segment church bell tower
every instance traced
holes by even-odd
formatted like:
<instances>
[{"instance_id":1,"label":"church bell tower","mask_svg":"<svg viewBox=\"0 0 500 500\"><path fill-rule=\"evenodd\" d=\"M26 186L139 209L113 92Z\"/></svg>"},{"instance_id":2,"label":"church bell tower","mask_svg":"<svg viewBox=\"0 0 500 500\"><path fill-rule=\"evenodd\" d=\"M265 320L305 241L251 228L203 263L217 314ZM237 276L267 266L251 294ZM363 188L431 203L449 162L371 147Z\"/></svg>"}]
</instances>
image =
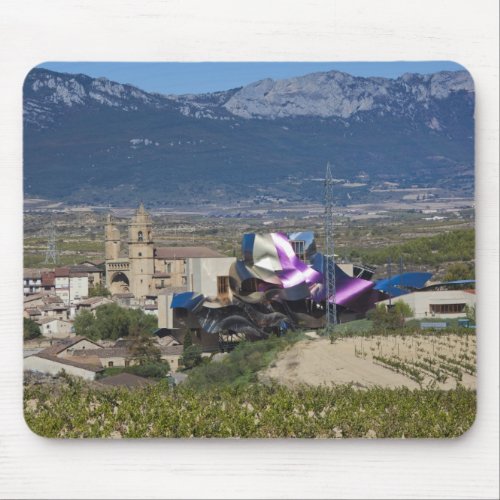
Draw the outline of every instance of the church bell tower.
<instances>
[{"instance_id":1,"label":"church bell tower","mask_svg":"<svg viewBox=\"0 0 500 500\"><path fill-rule=\"evenodd\" d=\"M105 261L118 259L120 254L120 232L113 220L111 214L108 214L106 223L105 228Z\"/></svg>"},{"instance_id":2,"label":"church bell tower","mask_svg":"<svg viewBox=\"0 0 500 500\"><path fill-rule=\"evenodd\" d=\"M146 212L143 204L141 203L129 225L129 232L128 247L131 283L130 290L138 299L152 293L152 279L154 272L154 251L152 235L152 225L151 216Z\"/></svg>"}]
</instances>

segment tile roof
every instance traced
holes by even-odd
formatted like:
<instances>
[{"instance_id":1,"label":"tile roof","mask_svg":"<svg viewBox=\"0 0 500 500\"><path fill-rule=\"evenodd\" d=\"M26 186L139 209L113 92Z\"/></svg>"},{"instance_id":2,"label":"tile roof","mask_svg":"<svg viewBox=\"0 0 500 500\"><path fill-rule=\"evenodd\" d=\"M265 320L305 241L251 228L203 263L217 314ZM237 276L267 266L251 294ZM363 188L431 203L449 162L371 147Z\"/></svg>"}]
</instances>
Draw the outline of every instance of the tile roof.
<instances>
[{"instance_id":1,"label":"tile roof","mask_svg":"<svg viewBox=\"0 0 500 500\"><path fill-rule=\"evenodd\" d=\"M29 308L25 308L25 312L29 314L30 316L41 315L41 311L38 308L34 307L27 307Z\"/></svg>"},{"instance_id":2,"label":"tile roof","mask_svg":"<svg viewBox=\"0 0 500 500\"><path fill-rule=\"evenodd\" d=\"M45 286L53 286L55 282L55 272L51 271L52 272L44 272L41 277L42 279L42 285Z\"/></svg>"},{"instance_id":3,"label":"tile roof","mask_svg":"<svg viewBox=\"0 0 500 500\"><path fill-rule=\"evenodd\" d=\"M50 316L48 317L44 317L37 320L37 323L42 324L51 323L49 322L58 321L62 321L68 323L72 323L72 321L66 320L64 319L62 320L56 317Z\"/></svg>"},{"instance_id":4,"label":"tile roof","mask_svg":"<svg viewBox=\"0 0 500 500\"><path fill-rule=\"evenodd\" d=\"M101 304L113 303L113 301L112 300L105 297L99 296L95 296L97 297L91 297L87 299L82 300L78 302L78 306L91 306L97 304Z\"/></svg>"},{"instance_id":5,"label":"tile roof","mask_svg":"<svg viewBox=\"0 0 500 500\"><path fill-rule=\"evenodd\" d=\"M85 337L77 336L70 339L59 342L56 344L49 347L43 351L49 355L57 356L59 354L63 351L73 346L79 342L85 340L94 344L102 349L101 345Z\"/></svg>"},{"instance_id":6,"label":"tile roof","mask_svg":"<svg viewBox=\"0 0 500 500\"><path fill-rule=\"evenodd\" d=\"M104 271L94 265L88 265L83 264L79 265L74 265L69 268L71 273L104 273Z\"/></svg>"},{"instance_id":7,"label":"tile roof","mask_svg":"<svg viewBox=\"0 0 500 500\"><path fill-rule=\"evenodd\" d=\"M62 267L60 268L56 268L54 271L56 279L58 277L68 277L69 275L69 268L67 267Z\"/></svg>"},{"instance_id":8,"label":"tile roof","mask_svg":"<svg viewBox=\"0 0 500 500\"><path fill-rule=\"evenodd\" d=\"M32 302L32 301L44 299L44 297L46 297L51 293L47 291L43 291L38 293L29 295L25 297L24 298L24 303L28 302Z\"/></svg>"},{"instance_id":9,"label":"tile roof","mask_svg":"<svg viewBox=\"0 0 500 500\"><path fill-rule=\"evenodd\" d=\"M150 385L155 383L154 382L146 378L138 376L134 374L124 372L116 375L103 378L98 381L101 384L113 386L139 387Z\"/></svg>"},{"instance_id":10,"label":"tile roof","mask_svg":"<svg viewBox=\"0 0 500 500\"><path fill-rule=\"evenodd\" d=\"M155 258L164 259L180 259L191 258L208 257L221 258L226 256L207 247L197 247L163 247L155 248Z\"/></svg>"},{"instance_id":11,"label":"tile roof","mask_svg":"<svg viewBox=\"0 0 500 500\"><path fill-rule=\"evenodd\" d=\"M88 370L96 373L104 370L101 365L85 363L79 361L75 361L73 357L71 358L67 358L59 357L53 354L46 349L37 353L37 354L32 356L38 357L52 361L63 365L67 365L76 367Z\"/></svg>"},{"instance_id":12,"label":"tile roof","mask_svg":"<svg viewBox=\"0 0 500 500\"><path fill-rule=\"evenodd\" d=\"M168 346L160 346L159 348L162 355L182 355L183 353L183 345L170 345Z\"/></svg>"}]
</instances>

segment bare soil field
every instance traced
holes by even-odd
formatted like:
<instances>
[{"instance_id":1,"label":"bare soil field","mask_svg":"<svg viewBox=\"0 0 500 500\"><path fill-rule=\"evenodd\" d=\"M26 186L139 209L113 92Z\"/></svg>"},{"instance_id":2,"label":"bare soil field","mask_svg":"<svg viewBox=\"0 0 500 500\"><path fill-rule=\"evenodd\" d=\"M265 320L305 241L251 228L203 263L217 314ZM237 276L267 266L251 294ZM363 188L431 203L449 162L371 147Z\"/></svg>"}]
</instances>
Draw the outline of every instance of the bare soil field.
<instances>
[{"instance_id":1,"label":"bare soil field","mask_svg":"<svg viewBox=\"0 0 500 500\"><path fill-rule=\"evenodd\" d=\"M413 389L433 387L447 390L454 389L460 384L471 389L476 388L476 335L442 334L438 335L422 334L415 335L395 336L351 337L339 339L332 344L329 339L321 338L299 342L279 355L275 362L266 370L259 375L260 381L274 380L281 384L292 386L301 384L316 385L331 385L352 384L356 387L367 388L378 386L388 388L406 387Z\"/></svg>"}]
</instances>

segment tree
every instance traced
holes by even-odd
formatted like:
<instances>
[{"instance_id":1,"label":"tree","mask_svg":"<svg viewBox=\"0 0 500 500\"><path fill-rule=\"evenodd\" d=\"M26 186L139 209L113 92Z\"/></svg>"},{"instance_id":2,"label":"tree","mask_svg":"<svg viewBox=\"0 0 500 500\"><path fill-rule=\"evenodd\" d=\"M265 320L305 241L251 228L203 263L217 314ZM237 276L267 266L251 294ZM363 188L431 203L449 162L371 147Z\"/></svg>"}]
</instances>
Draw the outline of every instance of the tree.
<instances>
[{"instance_id":1,"label":"tree","mask_svg":"<svg viewBox=\"0 0 500 500\"><path fill-rule=\"evenodd\" d=\"M184 349L183 354L180 360L181 363L184 367L189 369L201 364L202 360L201 354L202 352L201 347L197 345L192 345Z\"/></svg>"},{"instance_id":2,"label":"tree","mask_svg":"<svg viewBox=\"0 0 500 500\"><path fill-rule=\"evenodd\" d=\"M152 337L144 332L136 331L131 336L131 341L129 349L132 359L141 365L152 363L161 363L161 350L156 346Z\"/></svg>"},{"instance_id":3,"label":"tree","mask_svg":"<svg viewBox=\"0 0 500 500\"><path fill-rule=\"evenodd\" d=\"M368 319L372 320L374 329L391 330L395 330L404 326L405 320L404 321L405 315L399 310L401 309L405 310L406 308L397 305L402 302L397 302L393 307L389 308L382 304L378 305L367 314Z\"/></svg>"},{"instance_id":4,"label":"tree","mask_svg":"<svg viewBox=\"0 0 500 500\"><path fill-rule=\"evenodd\" d=\"M109 291L102 283L99 284L89 288L89 297L107 297L111 295Z\"/></svg>"},{"instance_id":5,"label":"tree","mask_svg":"<svg viewBox=\"0 0 500 500\"><path fill-rule=\"evenodd\" d=\"M39 325L32 320L27 318L23 318L23 336L24 340L30 340L40 336L41 334L40 328Z\"/></svg>"},{"instance_id":6,"label":"tree","mask_svg":"<svg viewBox=\"0 0 500 500\"><path fill-rule=\"evenodd\" d=\"M404 318L408 318L413 317L414 314L412 308L406 303L400 300L394 303L393 310L403 317Z\"/></svg>"},{"instance_id":7,"label":"tree","mask_svg":"<svg viewBox=\"0 0 500 500\"><path fill-rule=\"evenodd\" d=\"M452 264L447 267L446 272L443 278L443 281L447 281L468 280L475 279L474 268L472 264L463 262L458 262Z\"/></svg>"},{"instance_id":8,"label":"tree","mask_svg":"<svg viewBox=\"0 0 500 500\"><path fill-rule=\"evenodd\" d=\"M185 351L185 350L193 345L191 332L192 331L188 330L184 337L183 344L183 351Z\"/></svg>"},{"instance_id":9,"label":"tree","mask_svg":"<svg viewBox=\"0 0 500 500\"><path fill-rule=\"evenodd\" d=\"M476 307L477 306L473 305L472 306L466 305L465 310L467 319L474 325L476 324Z\"/></svg>"},{"instance_id":10,"label":"tree","mask_svg":"<svg viewBox=\"0 0 500 500\"><path fill-rule=\"evenodd\" d=\"M93 314L89 311L84 310L77 315L74 322L74 328L77 335L81 336L86 337L93 340L98 340L99 338L98 332L96 327L95 318Z\"/></svg>"},{"instance_id":11,"label":"tree","mask_svg":"<svg viewBox=\"0 0 500 500\"><path fill-rule=\"evenodd\" d=\"M156 327L157 323L155 317L147 314L138 309L125 309L113 303L99 306L95 310L95 315L87 311L83 311L77 315L74 325L75 331L78 335L84 336L95 340L106 339L115 340L132 335L146 334L150 335Z\"/></svg>"}]
</instances>

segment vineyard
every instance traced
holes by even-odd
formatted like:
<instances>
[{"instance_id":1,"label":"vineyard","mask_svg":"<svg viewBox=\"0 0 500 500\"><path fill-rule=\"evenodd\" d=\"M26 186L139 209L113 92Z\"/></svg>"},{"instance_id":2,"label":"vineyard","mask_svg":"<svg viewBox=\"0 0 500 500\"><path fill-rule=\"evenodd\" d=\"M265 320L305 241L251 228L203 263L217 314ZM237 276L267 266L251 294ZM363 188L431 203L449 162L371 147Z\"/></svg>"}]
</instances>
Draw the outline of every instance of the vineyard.
<instances>
[{"instance_id":1,"label":"vineyard","mask_svg":"<svg viewBox=\"0 0 500 500\"><path fill-rule=\"evenodd\" d=\"M474 421L476 408L476 391L459 386L456 390L447 391L433 389L421 390L373 388L361 391L351 386L325 387L311 387L301 386L293 389L276 385L251 385L243 389L226 387L215 390L199 391L185 387L171 388L162 382L153 386L132 390L120 388L106 389L99 388L94 384L63 377L55 388L42 384L25 386L25 418L28 425L35 433L47 437L87 438L196 437L271 438L289 437L304 438L341 438L358 437L425 438L456 437L468 430Z\"/></svg>"},{"instance_id":2,"label":"vineyard","mask_svg":"<svg viewBox=\"0 0 500 500\"><path fill-rule=\"evenodd\" d=\"M422 335L396 335L389 337L360 337L354 344L354 352L356 357L370 358L375 362L389 369L407 376L418 383L420 387L439 387L443 389L450 389L462 384L472 388L475 387L476 367L476 335L471 335L446 334Z\"/></svg>"},{"instance_id":3,"label":"vineyard","mask_svg":"<svg viewBox=\"0 0 500 500\"><path fill-rule=\"evenodd\" d=\"M63 374L42 383L29 376L25 377L24 408L26 423L37 434L48 437L94 437L117 438L164 437L297 437L320 438L363 437L455 437L464 433L473 423L476 410L476 336L464 330L460 333L440 332L375 335L370 331L335 339L333 343L327 338L309 339L303 334L251 343L244 343L221 361L208 363L192 369L187 382L171 388L165 380L133 390L106 387L96 382L86 382Z\"/></svg>"}]
</instances>

